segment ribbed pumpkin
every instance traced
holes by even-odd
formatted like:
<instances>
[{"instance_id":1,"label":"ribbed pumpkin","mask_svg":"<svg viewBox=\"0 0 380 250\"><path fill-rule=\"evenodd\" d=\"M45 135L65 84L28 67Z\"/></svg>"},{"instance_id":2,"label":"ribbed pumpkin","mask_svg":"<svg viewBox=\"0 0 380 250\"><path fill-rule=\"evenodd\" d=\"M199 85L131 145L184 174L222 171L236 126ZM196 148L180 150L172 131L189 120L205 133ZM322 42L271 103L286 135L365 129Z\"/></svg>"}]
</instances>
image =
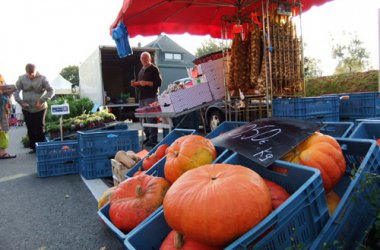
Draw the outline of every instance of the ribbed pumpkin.
<instances>
[{"instance_id":1,"label":"ribbed pumpkin","mask_svg":"<svg viewBox=\"0 0 380 250\"><path fill-rule=\"evenodd\" d=\"M141 174L128 179L119 184L112 194L110 200L110 204L109 215L111 220L115 226L124 232L130 231L145 219L161 205L164 197L170 185L164 178L143 174Z\"/></svg>"},{"instance_id":2,"label":"ribbed pumpkin","mask_svg":"<svg viewBox=\"0 0 380 250\"><path fill-rule=\"evenodd\" d=\"M177 249L184 250L217 250L220 248L217 248L209 246L203 244L188 238L188 237L184 236L173 230L167 235L160 247L160 250L179 250Z\"/></svg>"},{"instance_id":3,"label":"ribbed pumpkin","mask_svg":"<svg viewBox=\"0 0 380 250\"><path fill-rule=\"evenodd\" d=\"M272 210L271 196L268 188L263 179L257 173L250 169L239 165L221 164L208 164L188 171L178 178L169 189L164 199L163 205L165 218L169 226L180 233L194 240L207 245L218 247L224 247L233 241L256 225L269 214Z\"/></svg>"},{"instance_id":4,"label":"ribbed pumpkin","mask_svg":"<svg viewBox=\"0 0 380 250\"><path fill-rule=\"evenodd\" d=\"M341 148L338 142L333 137L316 132L306 140L291 151L282 158L283 160L307 166L319 169L320 171L326 193L330 191L339 181L344 174L346 169L346 162Z\"/></svg>"},{"instance_id":5,"label":"ribbed pumpkin","mask_svg":"<svg viewBox=\"0 0 380 250\"><path fill-rule=\"evenodd\" d=\"M172 183L180 176L185 172L189 170L200 166L205 164L209 164L213 162L216 158L217 154L216 150L212 142L208 139L204 137L197 135L186 135L179 138L172 143L166 150L166 160L164 168L165 177L168 181Z\"/></svg>"}]
</instances>

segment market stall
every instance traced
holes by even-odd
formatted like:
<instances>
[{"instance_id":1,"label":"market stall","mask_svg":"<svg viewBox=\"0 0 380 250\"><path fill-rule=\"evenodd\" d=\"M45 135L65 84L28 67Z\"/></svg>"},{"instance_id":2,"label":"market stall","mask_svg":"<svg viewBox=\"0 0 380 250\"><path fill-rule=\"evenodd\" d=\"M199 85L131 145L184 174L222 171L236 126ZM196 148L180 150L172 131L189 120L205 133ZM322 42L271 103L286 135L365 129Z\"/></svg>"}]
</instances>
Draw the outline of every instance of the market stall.
<instances>
[{"instance_id":1,"label":"market stall","mask_svg":"<svg viewBox=\"0 0 380 250\"><path fill-rule=\"evenodd\" d=\"M245 96L264 95L266 99L263 103L268 118L272 115L271 104L273 99L280 97L302 97L305 93L303 74L303 63L302 30L298 32L296 27L301 27L300 22L301 14L315 5L319 5L329 1L317 0L299 0L295 1L281 0L213 1L206 0L200 1L160 1L136 2L125 0L123 6L111 27L112 30L119 22L123 22L128 29L130 37L138 35L154 35L164 32L168 34L178 34L187 33L197 35L209 35L216 38L222 38L226 43L222 59L222 78L218 80L225 86L224 93L218 97L226 102L226 120L233 120L232 111L227 108L231 106L231 98L238 96L243 100Z\"/></svg>"}]
</instances>

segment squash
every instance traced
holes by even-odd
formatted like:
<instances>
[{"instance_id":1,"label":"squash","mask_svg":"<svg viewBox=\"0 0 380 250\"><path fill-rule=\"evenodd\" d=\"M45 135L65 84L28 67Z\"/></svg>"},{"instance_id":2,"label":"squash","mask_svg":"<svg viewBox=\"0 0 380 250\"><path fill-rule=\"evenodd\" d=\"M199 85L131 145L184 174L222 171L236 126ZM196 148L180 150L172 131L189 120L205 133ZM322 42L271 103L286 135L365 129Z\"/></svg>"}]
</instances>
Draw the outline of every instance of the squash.
<instances>
[{"instance_id":1,"label":"squash","mask_svg":"<svg viewBox=\"0 0 380 250\"><path fill-rule=\"evenodd\" d=\"M118 185L111 195L110 202L109 216L113 224L122 231L125 232L129 231L133 229L159 207L162 205L163 198L165 195L170 185L164 178L143 174L138 175L138 176L127 179Z\"/></svg>"},{"instance_id":2,"label":"squash","mask_svg":"<svg viewBox=\"0 0 380 250\"><path fill-rule=\"evenodd\" d=\"M220 248L211 247L195 241L173 230L167 235L167 236L162 243L160 247L160 250L175 250L179 249L184 250L216 250Z\"/></svg>"},{"instance_id":3,"label":"squash","mask_svg":"<svg viewBox=\"0 0 380 250\"><path fill-rule=\"evenodd\" d=\"M112 187L111 187L105 190L102 194L98 201L98 210L100 210L104 205L108 203L111 195L116 188L116 186Z\"/></svg>"},{"instance_id":4,"label":"squash","mask_svg":"<svg viewBox=\"0 0 380 250\"><path fill-rule=\"evenodd\" d=\"M181 137L176 140L167 148L166 153L166 160L164 168L165 178L171 183L172 183L185 172L191 169L196 168L205 164L209 164L213 162L216 158L217 154L216 150L212 142L208 139L199 135L186 135Z\"/></svg>"},{"instance_id":5,"label":"squash","mask_svg":"<svg viewBox=\"0 0 380 250\"><path fill-rule=\"evenodd\" d=\"M176 180L169 189L163 201L164 215L168 224L172 229L177 231L196 241L210 246L219 247L224 247L252 228L268 215L272 211L272 207L270 191L262 178L254 171L250 169L239 165L223 164L208 164L188 171Z\"/></svg>"},{"instance_id":6,"label":"squash","mask_svg":"<svg viewBox=\"0 0 380 250\"><path fill-rule=\"evenodd\" d=\"M327 194L338 183L344 174L346 169L346 161L339 143L332 137L328 135L324 135L316 131L315 133L283 157L283 160L319 169L321 174L325 191Z\"/></svg>"},{"instance_id":7,"label":"squash","mask_svg":"<svg viewBox=\"0 0 380 250\"><path fill-rule=\"evenodd\" d=\"M328 207L329 215L332 216L332 215L336 209L341 199L340 198L334 191L330 191L330 192L326 194L326 198Z\"/></svg>"},{"instance_id":8,"label":"squash","mask_svg":"<svg viewBox=\"0 0 380 250\"><path fill-rule=\"evenodd\" d=\"M274 210L277 208L290 197L289 193L282 187L276 183L268 180L266 179L264 179L265 182L268 187L271 194L272 208Z\"/></svg>"}]
</instances>

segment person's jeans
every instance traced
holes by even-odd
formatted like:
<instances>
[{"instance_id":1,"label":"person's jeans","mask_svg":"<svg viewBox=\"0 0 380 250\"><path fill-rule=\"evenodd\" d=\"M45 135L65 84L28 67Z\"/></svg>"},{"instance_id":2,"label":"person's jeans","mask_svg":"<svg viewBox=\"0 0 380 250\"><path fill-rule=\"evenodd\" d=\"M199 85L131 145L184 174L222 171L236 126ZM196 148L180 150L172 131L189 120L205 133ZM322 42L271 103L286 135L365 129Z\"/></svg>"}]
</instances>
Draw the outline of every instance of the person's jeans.
<instances>
[{"instance_id":1,"label":"person's jeans","mask_svg":"<svg viewBox=\"0 0 380 250\"><path fill-rule=\"evenodd\" d=\"M23 110L24 120L26 124L28 137L29 137L30 144L30 148L35 151L35 143L38 142L44 142L45 140L45 133L44 135L45 129L45 120L47 109L34 113L29 112L25 110Z\"/></svg>"},{"instance_id":2,"label":"person's jeans","mask_svg":"<svg viewBox=\"0 0 380 250\"><path fill-rule=\"evenodd\" d=\"M157 142L158 134L158 128L144 127L144 131L146 139L150 142L154 142L155 143ZM148 99L144 99L140 100L139 107L142 107L149 104L154 102L157 101L157 98L146 98ZM157 122L157 118L144 118L146 123L151 123L156 124Z\"/></svg>"}]
</instances>

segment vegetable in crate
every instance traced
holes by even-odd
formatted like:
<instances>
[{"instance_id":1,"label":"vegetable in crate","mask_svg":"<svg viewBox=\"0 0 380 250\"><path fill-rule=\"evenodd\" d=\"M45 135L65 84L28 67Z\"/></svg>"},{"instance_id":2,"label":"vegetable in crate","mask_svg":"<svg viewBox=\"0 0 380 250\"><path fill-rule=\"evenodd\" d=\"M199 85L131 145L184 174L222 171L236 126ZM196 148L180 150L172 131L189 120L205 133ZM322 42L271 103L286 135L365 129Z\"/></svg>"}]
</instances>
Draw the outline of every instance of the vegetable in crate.
<instances>
[{"instance_id":1,"label":"vegetable in crate","mask_svg":"<svg viewBox=\"0 0 380 250\"><path fill-rule=\"evenodd\" d=\"M175 250L179 249L184 250L215 250L220 249L214 247L208 246L193 240L173 230L167 235L160 247L160 250Z\"/></svg>"},{"instance_id":2,"label":"vegetable in crate","mask_svg":"<svg viewBox=\"0 0 380 250\"><path fill-rule=\"evenodd\" d=\"M256 225L268 215L272 210L271 196L268 188L263 179L254 171L250 169L239 165L223 164L208 164L188 171L178 178L169 189L164 199L163 206L165 219L170 227L192 239L207 245L218 247L224 247L236 239Z\"/></svg>"},{"instance_id":3,"label":"vegetable in crate","mask_svg":"<svg viewBox=\"0 0 380 250\"><path fill-rule=\"evenodd\" d=\"M210 164L216 159L217 153L212 141L204 137L197 135L192 134L183 136L174 141L166 151L166 160L164 168L165 178L171 183L177 180L182 174L191 169L196 168L205 164Z\"/></svg>"},{"instance_id":4,"label":"vegetable in crate","mask_svg":"<svg viewBox=\"0 0 380 250\"><path fill-rule=\"evenodd\" d=\"M166 149L170 146L166 144L163 144L159 146L155 152L150 155L149 155L143 159L142 165L145 171L151 168L152 166L166 155Z\"/></svg>"},{"instance_id":5,"label":"vegetable in crate","mask_svg":"<svg viewBox=\"0 0 380 250\"><path fill-rule=\"evenodd\" d=\"M266 179L264 179L265 182L268 187L271 194L272 204L272 209L274 210L277 208L284 202L288 199L290 195L289 194L285 189L276 183L268 180Z\"/></svg>"},{"instance_id":6,"label":"vegetable in crate","mask_svg":"<svg viewBox=\"0 0 380 250\"><path fill-rule=\"evenodd\" d=\"M164 178L142 174L128 179L119 184L112 194L110 200L110 207L109 212L110 218L113 224L122 231L126 232L133 229L159 207L162 205L163 198L165 195L170 185Z\"/></svg>"},{"instance_id":7,"label":"vegetable in crate","mask_svg":"<svg viewBox=\"0 0 380 250\"><path fill-rule=\"evenodd\" d=\"M111 195L116 188L117 187L111 187L109 188L105 191L103 193L99 199L98 202L98 210L102 208L104 205L108 203Z\"/></svg>"},{"instance_id":8,"label":"vegetable in crate","mask_svg":"<svg viewBox=\"0 0 380 250\"><path fill-rule=\"evenodd\" d=\"M331 216L334 212L338 205L341 199L340 198L334 191L330 191L330 192L326 194L327 203L328 207L329 215Z\"/></svg>"},{"instance_id":9,"label":"vegetable in crate","mask_svg":"<svg viewBox=\"0 0 380 250\"><path fill-rule=\"evenodd\" d=\"M324 135L318 132L316 132L306 140L284 156L283 160L319 169L321 174L325 191L327 193L332 190L334 186L338 183L345 173L346 167L346 161L339 143L332 137L328 135Z\"/></svg>"}]
</instances>

